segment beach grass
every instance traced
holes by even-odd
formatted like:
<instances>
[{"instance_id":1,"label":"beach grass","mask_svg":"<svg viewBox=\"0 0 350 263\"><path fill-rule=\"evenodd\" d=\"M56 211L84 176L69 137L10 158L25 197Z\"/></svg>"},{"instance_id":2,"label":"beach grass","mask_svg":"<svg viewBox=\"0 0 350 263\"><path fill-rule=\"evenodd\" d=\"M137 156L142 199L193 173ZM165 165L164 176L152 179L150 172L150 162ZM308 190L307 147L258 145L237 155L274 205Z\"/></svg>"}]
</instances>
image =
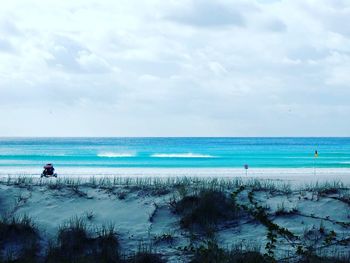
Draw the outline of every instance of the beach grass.
<instances>
[{"instance_id":1,"label":"beach grass","mask_svg":"<svg viewBox=\"0 0 350 263\"><path fill-rule=\"evenodd\" d=\"M348 208L350 187L338 181L307 184L296 187L284 181L234 178L193 178L189 177L145 178L108 177L104 178L60 178L46 180L28 177L8 177L0 179L0 184L9 189L18 189L13 209L0 220L0 228L1 260L5 262L20 261L25 257L33 262L39 259L44 262L113 262L167 262L167 256L162 252L158 252L150 244L156 247L171 247L184 255L188 262L348 262L349 256L340 249L350 244L350 238L344 231L343 235L338 229L348 229L350 225L345 219L339 220L334 214L331 217L309 214L295 205L286 205L285 200L296 200L293 202L310 202L322 204L331 200ZM126 250L121 244L121 235L116 231L119 223L111 218L112 223L97 226L95 222L101 214L89 208L83 214L71 217L58 227L55 239L47 241L45 234L39 234L37 226L29 216L17 216L17 211L26 206L31 194L40 192L48 195L53 195L65 200L83 200L87 204L92 200L97 202L100 194L105 193L112 203L118 201L126 204L132 200L146 197L156 201L150 206L148 223L152 225L160 221L158 213L163 212L160 218L164 218L164 209L174 212L166 217L173 217L180 229L176 230L176 224L172 230L154 235L145 236L148 245L140 246L132 251ZM221 231L232 227L232 221L238 226L242 224L260 225L266 228L265 241L257 248L243 248L244 241L238 242L238 247L222 247L217 238ZM305 224L305 231L301 234L292 231L280 222L291 222L296 218L320 222L315 228ZM10 243L14 234L23 236L22 240L29 240L20 250L4 252ZM189 244L179 243L179 236L174 232L182 230L189 239ZM277 203L275 209L264 203L269 197L281 201ZM281 255L281 244L288 246ZM0 201L4 202L5 195L0 195ZM162 207L157 203L165 199ZM41 238L46 245L40 244ZM90 195L94 191L99 195Z\"/></svg>"},{"instance_id":2,"label":"beach grass","mask_svg":"<svg viewBox=\"0 0 350 263\"><path fill-rule=\"evenodd\" d=\"M37 228L35 224L31 218L26 215L21 216L5 216L0 219L0 261L10 262L14 260L18 260L21 262L36 262L38 254L39 246L39 233Z\"/></svg>"},{"instance_id":3,"label":"beach grass","mask_svg":"<svg viewBox=\"0 0 350 263\"><path fill-rule=\"evenodd\" d=\"M183 228L204 230L207 234L213 231L217 224L230 220L233 220L240 216L240 212L233 199L228 196L225 192L210 188L190 195L186 195L179 200L172 200L171 205L174 212L181 215L180 224Z\"/></svg>"},{"instance_id":4,"label":"beach grass","mask_svg":"<svg viewBox=\"0 0 350 263\"><path fill-rule=\"evenodd\" d=\"M230 249L226 249L222 248L214 241L210 240L196 249L193 257L190 263L210 263L214 262L227 263L268 263L273 261L272 259L265 256L260 253L259 248L248 248L250 249L245 248L241 245L236 246Z\"/></svg>"}]
</instances>

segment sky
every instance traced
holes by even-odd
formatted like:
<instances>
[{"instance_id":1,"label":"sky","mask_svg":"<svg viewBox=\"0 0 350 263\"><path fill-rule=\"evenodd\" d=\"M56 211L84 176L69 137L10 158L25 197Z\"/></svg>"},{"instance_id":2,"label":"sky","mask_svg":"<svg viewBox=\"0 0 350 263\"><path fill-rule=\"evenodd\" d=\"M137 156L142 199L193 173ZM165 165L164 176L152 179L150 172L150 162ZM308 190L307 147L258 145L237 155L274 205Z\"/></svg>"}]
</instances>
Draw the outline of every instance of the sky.
<instances>
[{"instance_id":1,"label":"sky","mask_svg":"<svg viewBox=\"0 0 350 263\"><path fill-rule=\"evenodd\" d=\"M2 1L0 12L0 136L350 136L350 1L346 0L212 0L74 0L13 0Z\"/></svg>"}]
</instances>

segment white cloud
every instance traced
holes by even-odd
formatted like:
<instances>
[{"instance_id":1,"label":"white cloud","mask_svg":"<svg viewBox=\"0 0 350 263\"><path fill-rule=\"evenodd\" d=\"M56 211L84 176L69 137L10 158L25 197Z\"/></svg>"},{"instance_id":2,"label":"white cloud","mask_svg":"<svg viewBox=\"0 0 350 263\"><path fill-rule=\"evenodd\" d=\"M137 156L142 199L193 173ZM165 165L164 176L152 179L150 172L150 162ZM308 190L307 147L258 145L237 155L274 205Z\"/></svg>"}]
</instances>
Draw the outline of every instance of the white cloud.
<instances>
[{"instance_id":1,"label":"white cloud","mask_svg":"<svg viewBox=\"0 0 350 263\"><path fill-rule=\"evenodd\" d=\"M107 62L103 59L92 53L91 53L84 51L80 51L77 60L78 62L81 67L88 72L95 73L103 73L109 71L111 68Z\"/></svg>"},{"instance_id":2,"label":"white cloud","mask_svg":"<svg viewBox=\"0 0 350 263\"><path fill-rule=\"evenodd\" d=\"M279 1L271 0L232 1L222 0L216 2L193 0L169 1L86 0L70 1L15 0L2 3L0 14L0 135L116 135L182 135L262 135L266 136L283 135L349 135L350 125L343 119L350 114L349 106L350 34L346 26L350 21L350 5L348 1L312 0ZM53 118L55 128L42 129L41 122L47 118ZM19 119L25 120L24 124L31 127L25 130Z\"/></svg>"},{"instance_id":3,"label":"white cloud","mask_svg":"<svg viewBox=\"0 0 350 263\"><path fill-rule=\"evenodd\" d=\"M14 52L14 48L12 44L8 41L5 39L1 39L0 37L0 52Z\"/></svg>"},{"instance_id":4,"label":"white cloud","mask_svg":"<svg viewBox=\"0 0 350 263\"><path fill-rule=\"evenodd\" d=\"M245 21L242 13L231 5L220 3L220 1L215 1L194 0L192 1L187 1L186 5L183 5L181 9L174 9L169 17L169 19L174 21L192 26L205 27L216 27L233 25L236 26L245 26Z\"/></svg>"}]
</instances>

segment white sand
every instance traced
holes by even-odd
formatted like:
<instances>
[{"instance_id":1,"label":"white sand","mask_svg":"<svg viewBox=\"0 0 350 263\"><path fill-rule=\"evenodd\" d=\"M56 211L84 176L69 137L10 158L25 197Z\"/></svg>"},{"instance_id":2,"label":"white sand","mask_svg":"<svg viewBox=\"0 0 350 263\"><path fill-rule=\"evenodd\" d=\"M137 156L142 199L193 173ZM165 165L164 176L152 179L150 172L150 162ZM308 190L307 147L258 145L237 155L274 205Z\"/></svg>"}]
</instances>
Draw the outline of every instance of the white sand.
<instances>
[{"instance_id":1,"label":"white sand","mask_svg":"<svg viewBox=\"0 0 350 263\"><path fill-rule=\"evenodd\" d=\"M60 189L49 189L47 183L55 184L56 179L43 179L43 185L30 186L26 185L22 186L6 185L7 175L2 174L0 189L0 214L29 215L36 223L40 231L44 244L50 239L54 239L59 227L72 217L82 217L92 229L103 225L114 224L118 232L121 246L124 251L136 251L140 242L153 243L155 237L165 234L171 234L174 238L173 243L160 242L152 246L166 257L169 262L188 262L189 255L178 249L190 244L190 234L179 227L179 216L172 213L169 206L169 201L176 191L160 196L154 195L150 190L133 188L129 186L116 186L111 189L94 188L85 184L77 188L84 196L80 196L70 187L64 187ZM340 194L317 198L312 191L294 191L291 195L275 194L265 191L259 191L254 194L259 204L270 207L271 220L281 226L287 228L296 235L302 237L308 232L317 231L322 223L328 232L333 229L337 234L337 239L350 238L350 226L346 227L336 222L350 222L350 205L333 198ZM220 244L225 247L241 242L258 245L263 253L265 248L267 230L265 226L255 221L246 218L225 226L221 227L217 234ZM253 169L249 171L248 178L258 178L277 179L277 182L289 182L295 185L303 185L317 181L327 181L340 180L347 184L349 180L348 171L337 170L332 173L318 170L315 177L311 171L297 170L290 173L285 172L281 174L274 169L261 171ZM280 257L286 256L287 252L295 251L295 247L279 236L276 254ZM287 209L298 208L298 214L287 216L273 216L274 212L282 205ZM239 204L248 204L247 191L243 191L238 197ZM228 169L223 171L227 177L234 176L242 176L240 171ZM340 253L348 252L348 247L340 246L332 246ZM175 171L163 170L161 177L172 176ZM83 177L88 181L88 176L80 173L67 176L71 178ZM148 175L160 175L152 171L143 171L142 178ZM126 176L125 172L114 173L106 174L110 177L115 176ZM206 178L214 175L213 171L205 170ZM136 176L140 176L139 170L127 171ZM202 176L204 171L198 171L192 176ZM125 199L119 200L120 195L125 195ZM180 176L189 173L186 169ZM88 214L93 214L92 219L88 219ZM318 246L323 245L320 240ZM16 177L19 173L11 175Z\"/></svg>"}]
</instances>

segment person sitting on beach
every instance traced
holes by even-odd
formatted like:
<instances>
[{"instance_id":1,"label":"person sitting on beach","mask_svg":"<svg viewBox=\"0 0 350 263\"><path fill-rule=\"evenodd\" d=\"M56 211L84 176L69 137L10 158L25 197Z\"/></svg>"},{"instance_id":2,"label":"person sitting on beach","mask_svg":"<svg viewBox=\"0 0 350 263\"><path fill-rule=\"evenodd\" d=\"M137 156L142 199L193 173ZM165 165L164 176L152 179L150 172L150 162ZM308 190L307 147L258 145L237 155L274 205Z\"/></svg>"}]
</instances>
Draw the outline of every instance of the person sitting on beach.
<instances>
[{"instance_id":1,"label":"person sitting on beach","mask_svg":"<svg viewBox=\"0 0 350 263\"><path fill-rule=\"evenodd\" d=\"M57 177L57 174L53 172L55 171L55 170L52 164L50 163L48 164L47 164L43 167L44 169L41 175L41 177L45 176L46 177L52 176Z\"/></svg>"}]
</instances>

